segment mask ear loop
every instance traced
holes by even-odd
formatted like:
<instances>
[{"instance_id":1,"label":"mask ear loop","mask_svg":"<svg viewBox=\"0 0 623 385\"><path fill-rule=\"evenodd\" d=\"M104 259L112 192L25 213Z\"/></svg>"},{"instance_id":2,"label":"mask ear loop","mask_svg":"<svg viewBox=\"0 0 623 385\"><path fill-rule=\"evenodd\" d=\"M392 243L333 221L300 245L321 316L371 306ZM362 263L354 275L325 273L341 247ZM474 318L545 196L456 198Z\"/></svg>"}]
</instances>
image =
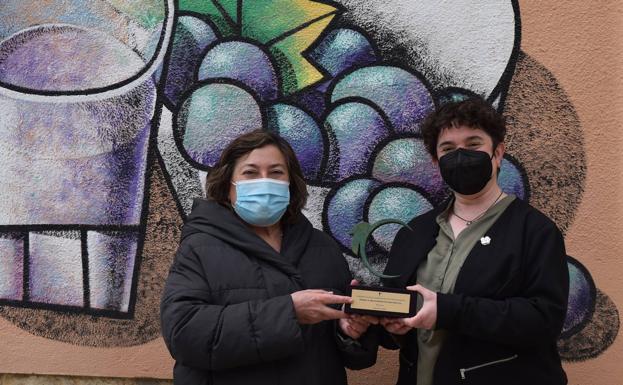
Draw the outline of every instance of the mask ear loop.
<instances>
[{"instance_id":1,"label":"mask ear loop","mask_svg":"<svg viewBox=\"0 0 623 385\"><path fill-rule=\"evenodd\" d=\"M228 202L231 209L232 207L232 211L233 209L234 202L233 204L229 198L228 196ZM238 184L236 182L232 181L229 182L237 188ZM237 194L237 191L236 192Z\"/></svg>"}]
</instances>

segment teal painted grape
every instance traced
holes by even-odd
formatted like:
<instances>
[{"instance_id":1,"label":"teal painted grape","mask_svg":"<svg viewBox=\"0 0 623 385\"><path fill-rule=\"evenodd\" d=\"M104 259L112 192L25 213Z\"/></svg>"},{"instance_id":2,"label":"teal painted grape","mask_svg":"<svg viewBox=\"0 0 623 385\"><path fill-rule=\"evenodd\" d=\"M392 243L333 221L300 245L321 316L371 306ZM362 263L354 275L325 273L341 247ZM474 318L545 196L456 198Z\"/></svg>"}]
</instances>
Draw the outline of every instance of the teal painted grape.
<instances>
[{"instance_id":1,"label":"teal painted grape","mask_svg":"<svg viewBox=\"0 0 623 385\"><path fill-rule=\"evenodd\" d=\"M261 100L272 100L277 98L279 89L277 75L268 55L261 49L257 46L248 42L238 41L228 41L219 43L208 51L202 61L198 73L198 80L202 80L216 78L227 78L239 81L249 87L258 95Z\"/></svg>"},{"instance_id":2,"label":"teal painted grape","mask_svg":"<svg viewBox=\"0 0 623 385\"><path fill-rule=\"evenodd\" d=\"M426 191L435 203L439 203L447 196L448 192L445 184L442 179L437 167L433 164L431 156L428 153L421 139L415 138L400 138L392 141L384 145L373 160L372 176L375 178L387 183L392 182L405 182L417 186Z\"/></svg>"},{"instance_id":3,"label":"teal painted grape","mask_svg":"<svg viewBox=\"0 0 623 385\"><path fill-rule=\"evenodd\" d=\"M371 199L367 217L365 221L371 223L385 219L391 218L398 219L406 223L415 217L428 211L433 208L432 204L421 194L417 191L408 187L388 187L381 190ZM388 224L376 230L372 235L377 244L382 247L385 251L389 251L396 233L400 230L401 226L397 224Z\"/></svg>"},{"instance_id":4,"label":"teal painted grape","mask_svg":"<svg viewBox=\"0 0 623 385\"><path fill-rule=\"evenodd\" d=\"M324 124L325 129L328 133L330 144L330 150L327 175L332 180L338 181L356 174L362 174L366 172L368 163L374 149L390 132L381 116L374 108L362 103L351 102L339 105L326 117Z\"/></svg>"},{"instance_id":5,"label":"teal painted grape","mask_svg":"<svg viewBox=\"0 0 623 385\"><path fill-rule=\"evenodd\" d=\"M183 147L189 157L203 166L210 167L215 164L225 146L236 137L242 134L262 127L262 118L260 109L254 98L246 91L234 85L228 84L207 84L196 90L184 101L176 118L177 135L181 136Z\"/></svg>"},{"instance_id":6,"label":"teal painted grape","mask_svg":"<svg viewBox=\"0 0 623 385\"><path fill-rule=\"evenodd\" d=\"M502 162L498 179L498 184L506 194L513 194L522 199L526 199L527 195L527 187L528 183L524 175L513 162L505 158Z\"/></svg>"},{"instance_id":7,"label":"teal painted grape","mask_svg":"<svg viewBox=\"0 0 623 385\"><path fill-rule=\"evenodd\" d=\"M371 179L360 178L351 180L335 190L335 194L330 198L328 205L323 213L325 222L328 226L329 233L337 240L344 250L351 250L352 237L350 233L354 226L363 220L364 210L364 205L370 194L377 187L382 183Z\"/></svg>"},{"instance_id":8,"label":"teal painted grape","mask_svg":"<svg viewBox=\"0 0 623 385\"><path fill-rule=\"evenodd\" d=\"M374 63L377 59L373 48L368 39L362 34L357 31L345 28L331 30L327 35L309 55L312 61L328 71L332 76L336 76L346 70L354 66L360 67Z\"/></svg>"},{"instance_id":9,"label":"teal painted grape","mask_svg":"<svg viewBox=\"0 0 623 385\"><path fill-rule=\"evenodd\" d=\"M568 306L562 333L566 333L586 323L591 315L595 304L595 288L592 278L584 266L578 261L572 257L568 257L569 281L570 286L569 289Z\"/></svg>"},{"instance_id":10,"label":"teal painted grape","mask_svg":"<svg viewBox=\"0 0 623 385\"><path fill-rule=\"evenodd\" d=\"M347 75L336 84L331 95L331 101L335 102L348 97L359 97L369 100L381 108L388 117L395 131L400 133L419 132L419 124L434 108L434 102L426 86L414 75L403 69L389 66L372 66L359 69Z\"/></svg>"},{"instance_id":11,"label":"teal painted grape","mask_svg":"<svg viewBox=\"0 0 623 385\"><path fill-rule=\"evenodd\" d=\"M164 93L167 98L172 104L176 105L184 92L185 92L192 86L196 72L202 59L201 55L205 48L217 39L217 37L211 27L205 22L193 16L185 15L179 17L175 31L170 55L168 59L169 64L167 73L167 77L164 89Z\"/></svg>"},{"instance_id":12,"label":"teal painted grape","mask_svg":"<svg viewBox=\"0 0 623 385\"><path fill-rule=\"evenodd\" d=\"M277 133L288 141L293 148L298 159L305 177L308 180L315 180L319 175L325 149L321 129L313 118L303 110L293 105L278 103L267 108L266 112L268 125L268 129Z\"/></svg>"}]
</instances>

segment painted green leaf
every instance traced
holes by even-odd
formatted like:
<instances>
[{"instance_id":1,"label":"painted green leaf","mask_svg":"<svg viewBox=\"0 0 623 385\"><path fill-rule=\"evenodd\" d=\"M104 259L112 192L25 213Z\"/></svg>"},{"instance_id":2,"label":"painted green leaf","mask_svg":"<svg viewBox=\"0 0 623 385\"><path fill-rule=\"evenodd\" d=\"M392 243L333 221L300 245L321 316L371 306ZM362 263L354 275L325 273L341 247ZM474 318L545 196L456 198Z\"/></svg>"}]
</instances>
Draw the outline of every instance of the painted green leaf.
<instances>
[{"instance_id":1,"label":"painted green leaf","mask_svg":"<svg viewBox=\"0 0 623 385\"><path fill-rule=\"evenodd\" d=\"M322 80L323 75L316 66L303 57L302 53L314 43L338 12L338 9L331 5L309 0L266 0L262 1L248 1L243 3L241 13L241 36L266 44L276 61L282 82L284 95L289 95Z\"/></svg>"},{"instance_id":2,"label":"painted green leaf","mask_svg":"<svg viewBox=\"0 0 623 385\"><path fill-rule=\"evenodd\" d=\"M318 2L309 0L264 0L260 1L244 1L242 8L242 35L265 44L316 20L323 18L335 13L338 10L332 6Z\"/></svg>"},{"instance_id":3,"label":"painted green leaf","mask_svg":"<svg viewBox=\"0 0 623 385\"><path fill-rule=\"evenodd\" d=\"M297 91L322 80L324 75L316 68L316 66L303 57L302 53L313 43L328 25L336 14L332 14L315 22L276 42L268 48L274 56L282 79L283 91L284 95L289 95Z\"/></svg>"},{"instance_id":4,"label":"painted green leaf","mask_svg":"<svg viewBox=\"0 0 623 385\"><path fill-rule=\"evenodd\" d=\"M238 5L239 2L242 2L242 0L213 0L218 3L227 14L230 19L237 25L239 24ZM253 0L250 2L255 2L262 3L262 0L258 1L259 0Z\"/></svg>"},{"instance_id":5,"label":"painted green leaf","mask_svg":"<svg viewBox=\"0 0 623 385\"><path fill-rule=\"evenodd\" d=\"M284 95L289 95L322 80L323 75L314 64L303 57L303 53L314 43L338 13L338 8L320 1L303 0L179 0L179 10L196 12L207 15L216 24L223 37L238 34L243 38L255 41L267 48L274 57L282 83Z\"/></svg>"},{"instance_id":6,"label":"painted green leaf","mask_svg":"<svg viewBox=\"0 0 623 385\"><path fill-rule=\"evenodd\" d=\"M179 10L182 11L193 12L205 15L209 17L211 21L215 24L222 36L229 36L234 34L234 27L235 23L228 15L224 15L214 3L210 0L179 0Z\"/></svg>"}]
</instances>

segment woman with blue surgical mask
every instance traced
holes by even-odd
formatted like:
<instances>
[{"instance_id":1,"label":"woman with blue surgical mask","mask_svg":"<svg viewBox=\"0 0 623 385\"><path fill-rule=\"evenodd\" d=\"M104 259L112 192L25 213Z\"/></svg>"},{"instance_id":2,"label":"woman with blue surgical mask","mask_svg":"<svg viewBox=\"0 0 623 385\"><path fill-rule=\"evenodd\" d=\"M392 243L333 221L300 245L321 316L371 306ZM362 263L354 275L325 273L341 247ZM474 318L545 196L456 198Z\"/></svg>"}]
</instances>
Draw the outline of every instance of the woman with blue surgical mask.
<instances>
[{"instance_id":1,"label":"woman with blue surgical mask","mask_svg":"<svg viewBox=\"0 0 623 385\"><path fill-rule=\"evenodd\" d=\"M161 303L161 320L163 337L175 361L174 384L273 384L346 385L345 366L356 369L373 365L376 353L375 334L366 333L369 323L377 320L346 315L340 308L351 299L341 295L352 281L348 266L336 243L327 235L314 228L301 212L308 196L300 166L290 145L276 134L259 130L238 137L224 150L219 161L210 172L206 183L207 199L197 199L182 231L182 239L168 277Z\"/></svg>"}]
</instances>

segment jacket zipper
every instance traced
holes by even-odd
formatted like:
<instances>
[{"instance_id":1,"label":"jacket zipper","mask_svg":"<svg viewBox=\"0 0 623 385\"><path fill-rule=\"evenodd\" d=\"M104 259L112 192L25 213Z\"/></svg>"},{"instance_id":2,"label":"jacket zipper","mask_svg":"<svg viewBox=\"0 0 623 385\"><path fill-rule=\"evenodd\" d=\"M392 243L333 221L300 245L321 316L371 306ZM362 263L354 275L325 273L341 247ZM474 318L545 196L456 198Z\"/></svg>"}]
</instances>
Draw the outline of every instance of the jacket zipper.
<instances>
[{"instance_id":1,"label":"jacket zipper","mask_svg":"<svg viewBox=\"0 0 623 385\"><path fill-rule=\"evenodd\" d=\"M518 354L513 355L513 356L506 358L481 364L479 365L467 368L463 368L459 369L462 381L466 379L466 372L497 364L507 362L515 359L518 358Z\"/></svg>"}]
</instances>

